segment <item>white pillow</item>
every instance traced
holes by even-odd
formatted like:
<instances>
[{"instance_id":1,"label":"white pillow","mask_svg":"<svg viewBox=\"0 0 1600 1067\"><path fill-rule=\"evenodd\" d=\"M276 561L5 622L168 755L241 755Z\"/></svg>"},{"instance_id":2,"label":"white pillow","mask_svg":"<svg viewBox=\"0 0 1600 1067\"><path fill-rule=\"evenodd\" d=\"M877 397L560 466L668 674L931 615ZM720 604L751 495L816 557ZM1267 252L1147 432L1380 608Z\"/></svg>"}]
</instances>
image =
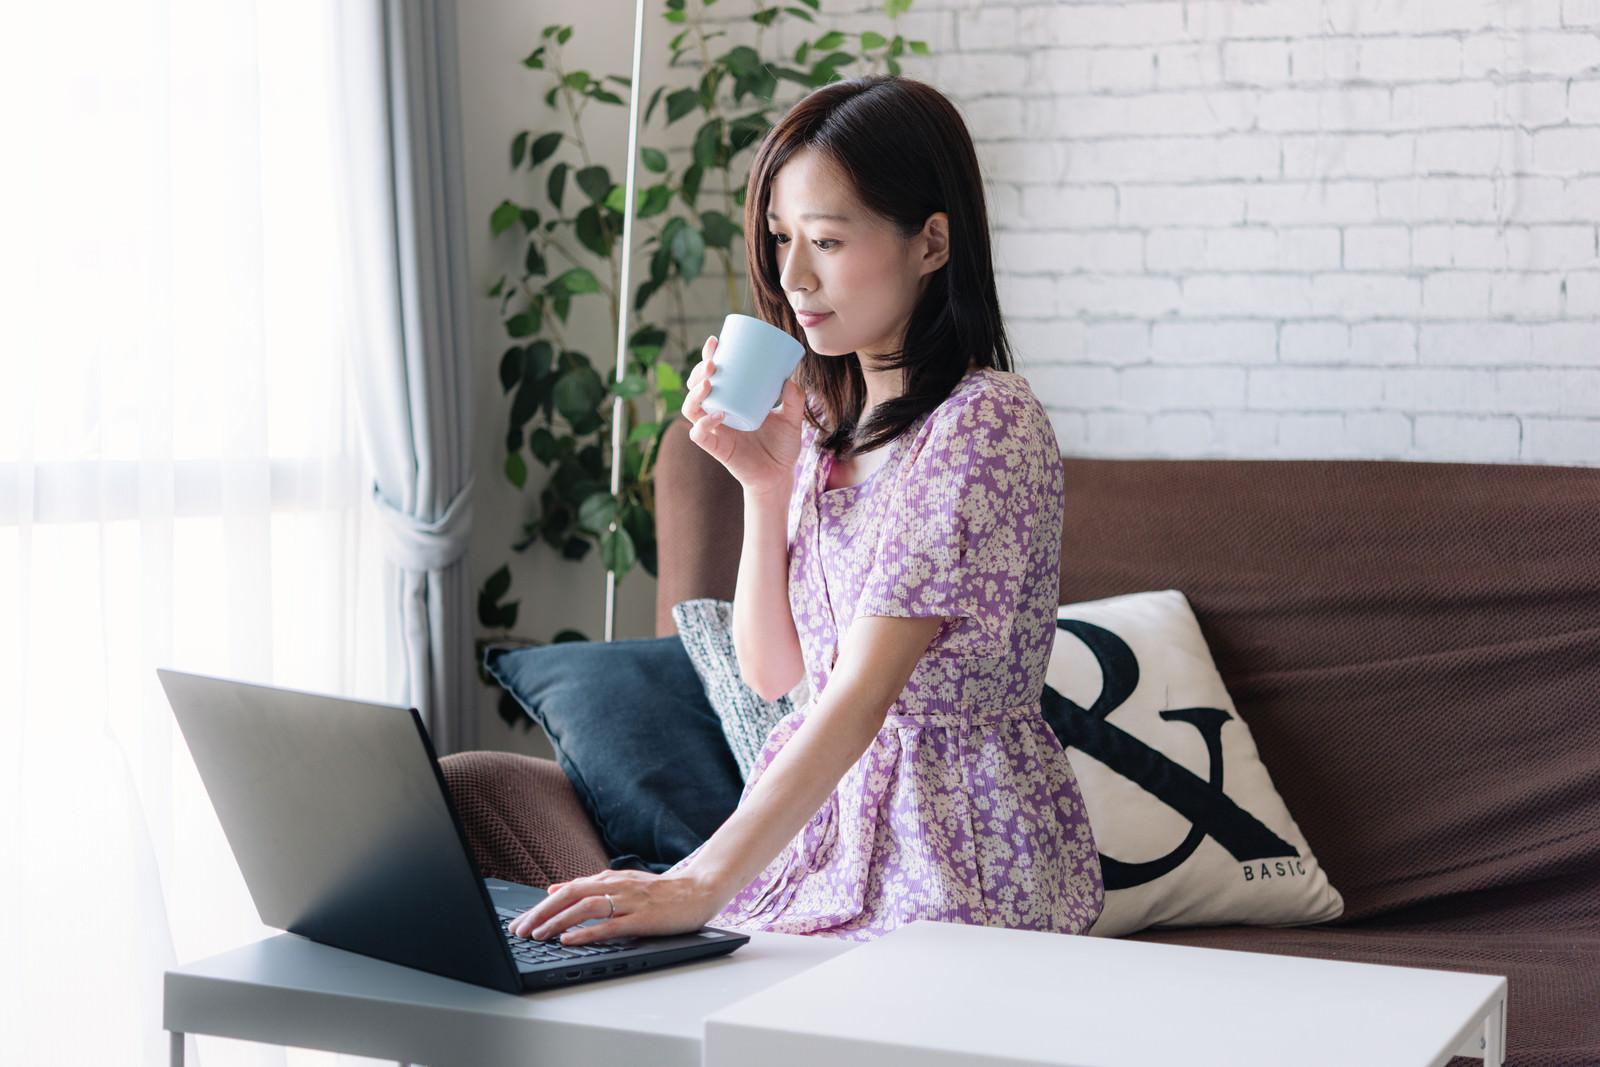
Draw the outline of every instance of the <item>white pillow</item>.
<instances>
[{"instance_id":1,"label":"white pillow","mask_svg":"<svg viewBox=\"0 0 1600 1067\"><path fill-rule=\"evenodd\" d=\"M705 689L707 700L717 715L742 777L746 780L775 723L808 700L808 684L804 679L794 690L775 701L766 701L741 680L731 632L732 603L705 597L673 605L671 613L688 656Z\"/></svg>"},{"instance_id":2,"label":"white pillow","mask_svg":"<svg viewBox=\"0 0 1600 1067\"><path fill-rule=\"evenodd\" d=\"M1237 715L1185 596L1169 589L1065 606L1058 610L1058 629L1046 675L1044 715L1063 743L1081 788L1107 880L1105 907L1091 934L1116 937L1153 926L1292 925L1327 921L1343 913L1343 899L1329 883L1261 763L1249 730Z\"/></svg>"}]
</instances>

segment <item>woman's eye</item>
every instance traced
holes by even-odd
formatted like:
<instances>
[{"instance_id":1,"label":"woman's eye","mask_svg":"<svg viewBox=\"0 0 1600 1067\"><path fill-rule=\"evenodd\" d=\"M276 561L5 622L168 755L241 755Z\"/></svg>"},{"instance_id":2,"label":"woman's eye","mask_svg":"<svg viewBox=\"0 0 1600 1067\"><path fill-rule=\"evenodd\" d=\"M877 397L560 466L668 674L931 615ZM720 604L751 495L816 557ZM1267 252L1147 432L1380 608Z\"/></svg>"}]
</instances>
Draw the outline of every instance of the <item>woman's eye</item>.
<instances>
[{"instance_id":1,"label":"woman's eye","mask_svg":"<svg viewBox=\"0 0 1600 1067\"><path fill-rule=\"evenodd\" d=\"M839 241L832 239L819 239L812 242L814 246L822 251L828 251L837 246Z\"/></svg>"},{"instance_id":2,"label":"woman's eye","mask_svg":"<svg viewBox=\"0 0 1600 1067\"><path fill-rule=\"evenodd\" d=\"M787 234L777 233L772 233L771 236L775 244L780 246L785 245L789 242L790 238Z\"/></svg>"}]
</instances>

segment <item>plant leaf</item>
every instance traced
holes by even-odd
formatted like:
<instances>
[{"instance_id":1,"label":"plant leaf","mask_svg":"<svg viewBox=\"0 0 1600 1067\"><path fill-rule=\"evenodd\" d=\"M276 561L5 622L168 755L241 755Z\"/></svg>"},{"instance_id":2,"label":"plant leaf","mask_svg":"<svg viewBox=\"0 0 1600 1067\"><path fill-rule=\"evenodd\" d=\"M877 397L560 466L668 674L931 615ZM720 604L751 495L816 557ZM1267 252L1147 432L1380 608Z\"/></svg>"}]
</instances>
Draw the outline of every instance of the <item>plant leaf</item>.
<instances>
[{"instance_id":1,"label":"plant leaf","mask_svg":"<svg viewBox=\"0 0 1600 1067\"><path fill-rule=\"evenodd\" d=\"M704 241L708 246L725 249L729 248L736 239L742 239L742 229L725 215L716 211L709 211L701 214Z\"/></svg>"},{"instance_id":2,"label":"plant leaf","mask_svg":"<svg viewBox=\"0 0 1600 1067\"><path fill-rule=\"evenodd\" d=\"M700 101L700 94L695 89L681 89L669 94L666 99L667 111L667 124L670 125L699 107Z\"/></svg>"},{"instance_id":3,"label":"plant leaf","mask_svg":"<svg viewBox=\"0 0 1600 1067\"><path fill-rule=\"evenodd\" d=\"M508 453L504 466L504 471L508 480L520 490L525 488L528 474L526 463L520 451Z\"/></svg>"},{"instance_id":4,"label":"plant leaf","mask_svg":"<svg viewBox=\"0 0 1600 1067\"><path fill-rule=\"evenodd\" d=\"M537 460L548 466L560 457L560 449L555 437L547 427L537 427L529 437L529 449Z\"/></svg>"},{"instance_id":5,"label":"plant leaf","mask_svg":"<svg viewBox=\"0 0 1600 1067\"><path fill-rule=\"evenodd\" d=\"M490 221L493 236L498 236L516 224L520 217L521 209L506 199L493 210Z\"/></svg>"},{"instance_id":6,"label":"plant leaf","mask_svg":"<svg viewBox=\"0 0 1600 1067\"><path fill-rule=\"evenodd\" d=\"M628 439L628 443L635 444L652 439L661 427L659 422L645 422L637 425L631 430Z\"/></svg>"},{"instance_id":7,"label":"plant leaf","mask_svg":"<svg viewBox=\"0 0 1600 1067\"><path fill-rule=\"evenodd\" d=\"M609 233L602 223L600 210L597 205L591 204L578 213L575 222L576 237L588 249L603 258L609 258L612 251L612 241Z\"/></svg>"},{"instance_id":8,"label":"plant leaf","mask_svg":"<svg viewBox=\"0 0 1600 1067\"><path fill-rule=\"evenodd\" d=\"M579 170L575 176L577 185L593 203L602 203L608 195L612 185L608 170L604 166L594 165Z\"/></svg>"},{"instance_id":9,"label":"plant leaf","mask_svg":"<svg viewBox=\"0 0 1600 1067\"><path fill-rule=\"evenodd\" d=\"M764 112L758 111L735 118L730 122L728 134L731 153L736 154L762 138L771 126Z\"/></svg>"},{"instance_id":10,"label":"plant leaf","mask_svg":"<svg viewBox=\"0 0 1600 1067\"><path fill-rule=\"evenodd\" d=\"M504 324L509 336L513 338L520 338L529 336L536 332L537 328L533 314L529 310L516 314Z\"/></svg>"},{"instance_id":11,"label":"plant leaf","mask_svg":"<svg viewBox=\"0 0 1600 1067\"><path fill-rule=\"evenodd\" d=\"M526 359L524 349L518 346L514 346L506 350L499 365L499 378L502 385L503 392L508 392L518 384L522 377Z\"/></svg>"},{"instance_id":12,"label":"plant leaf","mask_svg":"<svg viewBox=\"0 0 1600 1067\"><path fill-rule=\"evenodd\" d=\"M674 235L672 242L672 256L685 283L691 283L702 273L705 256L705 241L700 231L686 225Z\"/></svg>"},{"instance_id":13,"label":"plant leaf","mask_svg":"<svg viewBox=\"0 0 1600 1067\"><path fill-rule=\"evenodd\" d=\"M931 53L927 42L914 40L908 42L908 46L913 53L922 56L929 56Z\"/></svg>"},{"instance_id":14,"label":"plant leaf","mask_svg":"<svg viewBox=\"0 0 1600 1067\"><path fill-rule=\"evenodd\" d=\"M540 46L522 61L525 66L531 69L543 69L545 65L543 57L545 50L545 46Z\"/></svg>"},{"instance_id":15,"label":"plant leaf","mask_svg":"<svg viewBox=\"0 0 1600 1067\"><path fill-rule=\"evenodd\" d=\"M810 75L812 85L820 87L840 78L838 67L854 62L856 57L846 53L837 51L831 53L813 66Z\"/></svg>"},{"instance_id":16,"label":"plant leaf","mask_svg":"<svg viewBox=\"0 0 1600 1067\"><path fill-rule=\"evenodd\" d=\"M482 593L491 603L495 603L502 599L510 589L512 580L508 565L503 565L486 579Z\"/></svg>"},{"instance_id":17,"label":"plant leaf","mask_svg":"<svg viewBox=\"0 0 1600 1067\"><path fill-rule=\"evenodd\" d=\"M676 369L664 361L663 361L656 364L655 371L658 391L664 393L683 389L684 380Z\"/></svg>"},{"instance_id":18,"label":"plant leaf","mask_svg":"<svg viewBox=\"0 0 1600 1067\"><path fill-rule=\"evenodd\" d=\"M871 31L865 31L860 34L860 44L863 49L875 49L883 47L889 43L887 38L877 32Z\"/></svg>"},{"instance_id":19,"label":"plant leaf","mask_svg":"<svg viewBox=\"0 0 1600 1067\"><path fill-rule=\"evenodd\" d=\"M722 137L723 120L719 118L704 123L695 136L693 151L694 162L705 170L717 166L723 154Z\"/></svg>"},{"instance_id":20,"label":"plant leaf","mask_svg":"<svg viewBox=\"0 0 1600 1067\"><path fill-rule=\"evenodd\" d=\"M649 383L643 378L633 374L629 374L613 386L614 393L624 399L632 399L645 393L649 390Z\"/></svg>"},{"instance_id":21,"label":"plant leaf","mask_svg":"<svg viewBox=\"0 0 1600 1067\"><path fill-rule=\"evenodd\" d=\"M646 189L640 194L637 214L638 218L648 218L659 214L666 210L670 203L671 197L671 190L666 184L656 184Z\"/></svg>"},{"instance_id":22,"label":"plant leaf","mask_svg":"<svg viewBox=\"0 0 1600 1067\"><path fill-rule=\"evenodd\" d=\"M542 252L536 244L530 241L526 251L524 264L526 272L529 276L544 275L547 271L547 265L546 260Z\"/></svg>"},{"instance_id":23,"label":"plant leaf","mask_svg":"<svg viewBox=\"0 0 1600 1067\"><path fill-rule=\"evenodd\" d=\"M686 169L682 179L681 194L686 204L692 208L695 204L703 177L704 169L697 162Z\"/></svg>"},{"instance_id":24,"label":"plant leaf","mask_svg":"<svg viewBox=\"0 0 1600 1067\"><path fill-rule=\"evenodd\" d=\"M644 113L644 122L647 124L665 89L665 86L658 86L652 94Z\"/></svg>"},{"instance_id":25,"label":"plant leaf","mask_svg":"<svg viewBox=\"0 0 1600 1067\"><path fill-rule=\"evenodd\" d=\"M650 147L645 147L641 149L641 160L646 168L653 173L664 173L668 167L668 160L664 152Z\"/></svg>"},{"instance_id":26,"label":"plant leaf","mask_svg":"<svg viewBox=\"0 0 1600 1067\"><path fill-rule=\"evenodd\" d=\"M568 168L567 163L559 163L551 169L547 183L547 196L557 209L561 209L565 191Z\"/></svg>"},{"instance_id":27,"label":"plant leaf","mask_svg":"<svg viewBox=\"0 0 1600 1067\"><path fill-rule=\"evenodd\" d=\"M601 558L607 570L619 578L623 577L637 563L637 553L633 540L625 528L619 527L601 536L600 547Z\"/></svg>"},{"instance_id":28,"label":"plant leaf","mask_svg":"<svg viewBox=\"0 0 1600 1067\"><path fill-rule=\"evenodd\" d=\"M517 134L512 143L511 152L512 161L511 166L513 170L520 167L525 156L530 134L529 131L522 131Z\"/></svg>"},{"instance_id":29,"label":"plant leaf","mask_svg":"<svg viewBox=\"0 0 1600 1067\"><path fill-rule=\"evenodd\" d=\"M533 142L529 156L529 165L530 169L539 165L551 156L559 146L563 138L563 134L558 131L542 135Z\"/></svg>"},{"instance_id":30,"label":"plant leaf","mask_svg":"<svg viewBox=\"0 0 1600 1067\"><path fill-rule=\"evenodd\" d=\"M616 499L608 492L597 492L587 497L579 507L578 522L581 527L596 533L606 533L618 512Z\"/></svg>"},{"instance_id":31,"label":"plant leaf","mask_svg":"<svg viewBox=\"0 0 1600 1067\"><path fill-rule=\"evenodd\" d=\"M596 407L604 400L604 387L598 375L592 368L585 367L567 373L556 382L553 396L556 411L573 426L575 431L594 416Z\"/></svg>"},{"instance_id":32,"label":"plant leaf","mask_svg":"<svg viewBox=\"0 0 1600 1067\"><path fill-rule=\"evenodd\" d=\"M572 72L566 75L563 81L567 87L577 91L581 91L587 88L591 82L591 76L586 72L581 70Z\"/></svg>"},{"instance_id":33,"label":"plant leaf","mask_svg":"<svg viewBox=\"0 0 1600 1067\"><path fill-rule=\"evenodd\" d=\"M829 31L817 39L813 44L813 48L818 51L828 51L839 48L845 41L845 34L839 31Z\"/></svg>"},{"instance_id":34,"label":"plant leaf","mask_svg":"<svg viewBox=\"0 0 1600 1067\"><path fill-rule=\"evenodd\" d=\"M560 294L568 295L600 292L601 288L593 273L585 268L572 268L547 284L546 289L559 289Z\"/></svg>"}]
</instances>

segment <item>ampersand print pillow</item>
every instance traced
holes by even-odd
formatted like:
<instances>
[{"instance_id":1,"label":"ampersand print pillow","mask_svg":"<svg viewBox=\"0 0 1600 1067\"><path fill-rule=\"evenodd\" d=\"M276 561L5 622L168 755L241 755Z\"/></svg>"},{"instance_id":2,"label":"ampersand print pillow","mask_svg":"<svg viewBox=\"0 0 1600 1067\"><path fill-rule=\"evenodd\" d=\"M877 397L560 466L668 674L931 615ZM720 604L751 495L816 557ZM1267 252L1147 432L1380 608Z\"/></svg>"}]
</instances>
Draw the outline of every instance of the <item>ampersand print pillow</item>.
<instances>
[{"instance_id":1,"label":"ampersand print pillow","mask_svg":"<svg viewBox=\"0 0 1600 1067\"><path fill-rule=\"evenodd\" d=\"M1043 700L1043 714L1064 746L1079 782L1100 855L1107 893L1104 909L1090 933L1117 937L1150 927L1222 925L1300 925L1335 919L1344 908L1272 783L1247 726L1237 714L1186 598L1174 589L1061 606Z\"/></svg>"}]
</instances>

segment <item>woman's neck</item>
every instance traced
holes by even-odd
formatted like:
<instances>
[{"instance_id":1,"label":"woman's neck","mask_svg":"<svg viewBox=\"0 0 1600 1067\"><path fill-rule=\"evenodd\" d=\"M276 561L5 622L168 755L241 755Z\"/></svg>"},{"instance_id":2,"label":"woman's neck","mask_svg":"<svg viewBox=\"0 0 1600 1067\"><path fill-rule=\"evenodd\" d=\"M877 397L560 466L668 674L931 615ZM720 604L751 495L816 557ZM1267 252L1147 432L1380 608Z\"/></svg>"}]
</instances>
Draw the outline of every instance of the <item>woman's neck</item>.
<instances>
[{"instance_id":1,"label":"woman's neck","mask_svg":"<svg viewBox=\"0 0 1600 1067\"><path fill-rule=\"evenodd\" d=\"M862 357L860 362L865 388L865 400L856 424L860 426L866 423L875 409L880 405L898 398L905 393L905 372L903 368L880 366L868 357Z\"/></svg>"}]
</instances>

